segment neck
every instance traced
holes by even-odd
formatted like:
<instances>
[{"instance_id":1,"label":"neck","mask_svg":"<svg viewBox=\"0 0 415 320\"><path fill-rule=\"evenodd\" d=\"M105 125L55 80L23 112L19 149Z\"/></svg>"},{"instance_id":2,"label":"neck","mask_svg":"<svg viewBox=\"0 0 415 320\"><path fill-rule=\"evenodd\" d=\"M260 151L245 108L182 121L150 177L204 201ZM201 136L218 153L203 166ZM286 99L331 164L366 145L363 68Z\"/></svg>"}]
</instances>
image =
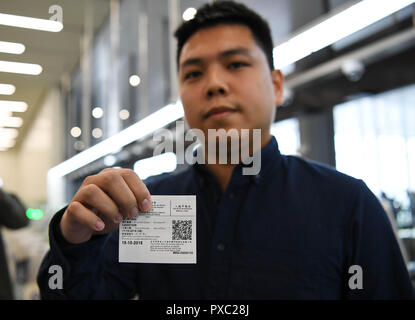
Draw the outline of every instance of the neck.
<instances>
[{"instance_id":1,"label":"neck","mask_svg":"<svg viewBox=\"0 0 415 320\"><path fill-rule=\"evenodd\" d=\"M237 165L235 164L206 164L206 166L210 172L214 175L220 186L222 191L225 191L229 183L233 170Z\"/></svg>"},{"instance_id":2,"label":"neck","mask_svg":"<svg viewBox=\"0 0 415 320\"><path fill-rule=\"evenodd\" d=\"M217 160L216 163L212 164L208 163L208 161L206 161L206 166L209 171L214 175L220 186L222 191L225 191L228 185L232 175L232 173L237 164L219 164ZM269 142L271 140L271 136L269 134L266 138L262 137L261 145L261 149L265 147ZM257 150L253 150L253 152L259 151Z\"/></svg>"}]
</instances>

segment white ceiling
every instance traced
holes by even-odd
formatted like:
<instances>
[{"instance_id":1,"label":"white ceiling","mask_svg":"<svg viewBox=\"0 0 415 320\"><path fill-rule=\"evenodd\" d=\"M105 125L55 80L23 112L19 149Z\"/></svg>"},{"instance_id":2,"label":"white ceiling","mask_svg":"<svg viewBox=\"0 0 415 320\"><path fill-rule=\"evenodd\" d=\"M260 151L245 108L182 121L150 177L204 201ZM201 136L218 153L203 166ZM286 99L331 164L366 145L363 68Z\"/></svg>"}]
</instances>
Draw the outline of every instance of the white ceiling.
<instances>
[{"instance_id":1,"label":"white ceiling","mask_svg":"<svg viewBox=\"0 0 415 320\"><path fill-rule=\"evenodd\" d=\"M12 100L25 101L28 105L28 110L24 113L15 113L14 116L22 116L24 123L20 130L16 145L18 147L36 115L38 106L42 101L46 91L51 85L59 83L60 79L71 71L78 62L80 53L80 40L83 32L86 8L87 4L92 7L93 17L93 25L95 32L109 14L109 0L0 0L0 12L4 13L48 19L53 15L49 13L49 6L58 5L62 7L64 29L60 32L56 33L4 26L0 24L0 41L6 41L22 43L26 46L25 53L18 55L0 53L0 60L33 63L40 64L43 68L43 72L38 76L7 73L0 72L0 83L7 83L15 85L17 91L11 96L0 96L0 100Z\"/></svg>"}]
</instances>

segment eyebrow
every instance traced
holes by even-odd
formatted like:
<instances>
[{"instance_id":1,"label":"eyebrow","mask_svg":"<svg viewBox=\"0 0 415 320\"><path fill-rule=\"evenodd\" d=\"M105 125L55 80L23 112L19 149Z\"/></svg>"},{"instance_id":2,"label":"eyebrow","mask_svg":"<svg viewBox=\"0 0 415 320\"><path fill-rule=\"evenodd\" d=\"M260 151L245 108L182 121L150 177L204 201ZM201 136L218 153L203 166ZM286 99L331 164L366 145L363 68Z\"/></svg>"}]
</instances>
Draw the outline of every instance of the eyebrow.
<instances>
[{"instance_id":1,"label":"eyebrow","mask_svg":"<svg viewBox=\"0 0 415 320\"><path fill-rule=\"evenodd\" d=\"M243 55L249 58L253 58L249 50L245 48L241 47L237 47L237 48L230 49L219 53L217 56L220 59L235 55ZM191 65L199 65L203 63L205 59L196 57L197 58L190 58L184 61L180 66L181 69Z\"/></svg>"}]
</instances>

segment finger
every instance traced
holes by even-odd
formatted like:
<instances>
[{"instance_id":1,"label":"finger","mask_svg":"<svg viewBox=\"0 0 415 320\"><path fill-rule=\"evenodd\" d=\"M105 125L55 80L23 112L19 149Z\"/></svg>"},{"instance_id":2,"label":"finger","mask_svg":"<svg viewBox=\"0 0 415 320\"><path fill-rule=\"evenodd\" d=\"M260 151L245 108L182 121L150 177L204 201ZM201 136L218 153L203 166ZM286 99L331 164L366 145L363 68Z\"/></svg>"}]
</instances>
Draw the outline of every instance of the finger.
<instances>
[{"instance_id":1,"label":"finger","mask_svg":"<svg viewBox=\"0 0 415 320\"><path fill-rule=\"evenodd\" d=\"M120 175L120 171L116 170L108 170L95 176L94 183L107 194L115 203L123 216L128 217L130 213L134 213L138 210L135 196L125 181Z\"/></svg>"},{"instance_id":2,"label":"finger","mask_svg":"<svg viewBox=\"0 0 415 320\"><path fill-rule=\"evenodd\" d=\"M133 193L137 201L138 207L141 211L149 211L151 208L151 196L149 191L146 186L139 177L134 171L129 169L125 169L121 174L123 178Z\"/></svg>"},{"instance_id":3,"label":"finger","mask_svg":"<svg viewBox=\"0 0 415 320\"><path fill-rule=\"evenodd\" d=\"M74 229L78 229L75 231L79 231L79 225L80 225L94 231L100 231L105 228L105 224L96 214L86 207L80 202L76 201L72 201L69 205L67 209L67 218L70 225L75 226ZM70 233L73 230L69 230Z\"/></svg>"},{"instance_id":4,"label":"finger","mask_svg":"<svg viewBox=\"0 0 415 320\"><path fill-rule=\"evenodd\" d=\"M119 211L119 209L115 202L101 189L97 185L93 184L90 184L80 188L80 192L79 192L74 199L82 203L90 208L97 209L98 213L113 221L116 225L122 221L122 216Z\"/></svg>"}]
</instances>

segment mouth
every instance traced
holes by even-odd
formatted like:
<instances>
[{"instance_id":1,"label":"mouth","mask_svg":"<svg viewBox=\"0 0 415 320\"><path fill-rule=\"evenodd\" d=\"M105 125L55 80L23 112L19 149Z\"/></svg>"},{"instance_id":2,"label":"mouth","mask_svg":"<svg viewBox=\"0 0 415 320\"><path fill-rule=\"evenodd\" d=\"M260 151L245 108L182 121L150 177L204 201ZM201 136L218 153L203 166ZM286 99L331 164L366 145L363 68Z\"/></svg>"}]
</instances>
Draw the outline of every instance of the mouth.
<instances>
[{"instance_id":1,"label":"mouth","mask_svg":"<svg viewBox=\"0 0 415 320\"><path fill-rule=\"evenodd\" d=\"M205 119L212 118L219 118L235 112L237 112L238 111L234 109L229 107L219 106L221 107L215 107L211 109L206 113L204 117Z\"/></svg>"}]
</instances>

